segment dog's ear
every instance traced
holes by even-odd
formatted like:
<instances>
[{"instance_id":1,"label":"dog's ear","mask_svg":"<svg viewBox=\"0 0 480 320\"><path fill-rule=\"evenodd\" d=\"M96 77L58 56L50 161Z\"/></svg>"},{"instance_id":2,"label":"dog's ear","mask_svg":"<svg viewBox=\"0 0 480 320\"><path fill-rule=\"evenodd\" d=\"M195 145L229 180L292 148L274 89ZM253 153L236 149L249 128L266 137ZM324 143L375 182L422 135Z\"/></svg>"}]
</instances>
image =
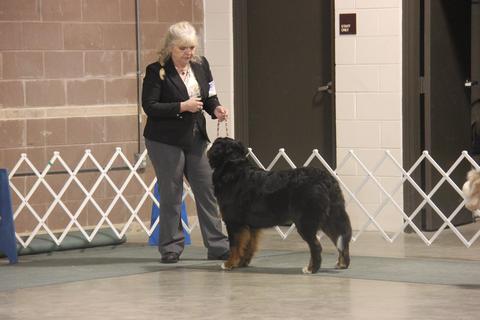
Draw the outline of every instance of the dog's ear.
<instances>
[{"instance_id":1,"label":"dog's ear","mask_svg":"<svg viewBox=\"0 0 480 320\"><path fill-rule=\"evenodd\" d=\"M474 193L478 194L480 191L480 171L472 170L470 170L467 175L467 180L469 184L470 192L470 193Z\"/></svg>"},{"instance_id":2,"label":"dog's ear","mask_svg":"<svg viewBox=\"0 0 480 320\"><path fill-rule=\"evenodd\" d=\"M244 159L248 153L248 151L245 147L242 142L236 140L232 140L231 143L232 149L232 153L233 153L239 158L240 158Z\"/></svg>"},{"instance_id":3,"label":"dog's ear","mask_svg":"<svg viewBox=\"0 0 480 320\"><path fill-rule=\"evenodd\" d=\"M475 179L478 179L479 175L480 176L479 172L478 172L474 169L470 170L467 174L467 180L470 180L471 181Z\"/></svg>"},{"instance_id":4,"label":"dog's ear","mask_svg":"<svg viewBox=\"0 0 480 320\"><path fill-rule=\"evenodd\" d=\"M470 186L470 196L475 196L473 197L479 198L480 196L480 177L478 173L476 171L475 174L470 180L469 178Z\"/></svg>"}]
</instances>

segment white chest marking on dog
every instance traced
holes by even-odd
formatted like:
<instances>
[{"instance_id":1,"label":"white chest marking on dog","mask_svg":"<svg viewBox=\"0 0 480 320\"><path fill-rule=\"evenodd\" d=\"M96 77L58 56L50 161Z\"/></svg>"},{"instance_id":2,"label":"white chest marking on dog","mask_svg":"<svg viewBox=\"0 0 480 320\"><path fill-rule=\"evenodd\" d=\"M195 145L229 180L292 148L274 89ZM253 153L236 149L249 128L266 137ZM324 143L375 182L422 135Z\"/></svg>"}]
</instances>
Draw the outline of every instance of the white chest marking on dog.
<instances>
[{"instance_id":1,"label":"white chest marking on dog","mask_svg":"<svg viewBox=\"0 0 480 320\"><path fill-rule=\"evenodd\" d=\"M336 246L338 250L343 251L344 247L343 242L343 236L339 236L337 239Z\"/></svg>"}]
</instances>

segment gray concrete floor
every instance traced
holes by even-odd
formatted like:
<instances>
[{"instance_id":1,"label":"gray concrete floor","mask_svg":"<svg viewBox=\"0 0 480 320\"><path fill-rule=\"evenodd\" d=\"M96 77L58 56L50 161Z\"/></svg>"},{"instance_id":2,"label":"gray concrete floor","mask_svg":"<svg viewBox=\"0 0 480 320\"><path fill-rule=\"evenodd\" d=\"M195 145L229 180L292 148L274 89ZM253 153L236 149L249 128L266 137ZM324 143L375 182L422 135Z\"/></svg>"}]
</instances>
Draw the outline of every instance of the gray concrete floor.
<instances>
[{"instance_id":1,"label":"gray concrete floor","mask_svg":"<svg viewBox=\"0 0 480 320\"><path fill-rule=\"evenodd\" d=\"M0 319L196 319L480 319L480 287L438 285L329 277L319 277L297 274L244 273L205 269L173 268L166 270L119 277L91 280L0 292ZM445 230L435 243L428 247L414 234L403 235L392 244L387 242L376 232L363 233L351 246L351 256L399 257L480 261L480 239L472 247L466 248L450 230ZM293 252L306 251L306 245L294 232L284 241L273 230L267 230L263 236L259 250L287 250ZM480 228L479 223L460 228L462 232L471 238ZM135 233L128 236L129 242L146 242L146 235ZM191 236L194 244L201 244L198 227ZM324 252L334 252L334 247L323 238Z\"/></svg>"}]
</instances>

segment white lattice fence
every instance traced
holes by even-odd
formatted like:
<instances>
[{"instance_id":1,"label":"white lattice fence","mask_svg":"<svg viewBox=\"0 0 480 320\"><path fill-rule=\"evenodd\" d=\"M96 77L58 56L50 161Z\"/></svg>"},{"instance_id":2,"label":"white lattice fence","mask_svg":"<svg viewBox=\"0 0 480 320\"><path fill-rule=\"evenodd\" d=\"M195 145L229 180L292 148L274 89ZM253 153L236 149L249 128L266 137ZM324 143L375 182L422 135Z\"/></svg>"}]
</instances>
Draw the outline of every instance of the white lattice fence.
<instances>
[{"instance_id":1,"label":"white lattice fence","mask_svg":"<svg viewBox=\"0 0 480 320\"><path fill-rule=\"evenodd\" d=\"M131 163L119 147L104 167L99 163L90 150L86 150L78 164L72 168L63 160L59 152L55 152L49 162L41 171L34 166L26 154L22 154L20 159L9 174L11 188L20 201L14 212L14 219L17 220L21 214L29 214L34 218L36 225L26 237L15 235L22 246L27 247L38 234L46 232L58 246L73 228L80 231L87 240L91 241L102 227L110 227L118 238L122 238L135 221L150 236L159 222L158 217L152 226L147 226L139 214L141 207L153 203L158 206L158 202L153 193L156 178L146 182L138 171L147 156L146 150L135 163ZM392 242L409 227L428 245L432 244L448 226L466 247L470 247L480 235L480 230L467 240L452 221L464 206L462 190L451 180L450 175L465 161L475 168L480 169L476 162L466 152L462 153L452 166L445 172L428 153L424 152L408 171L404 170L392 154L388 151L370 168L351 150L338 164L337 170L333 170L315 148L303 166L308 166L317 161L336 177L343 189L348 210L349 206L357 206L364 217L364 221L352 236L354 242L367 230L376 229L386 241ZM430 238L414 224L413 220L428 204L445 223ZM425 193L411 176L422 163L429 163L442 177L429 193ZM442 212L431 198L444 183L448 183L459 196L460 200L454 212ZM403 205L394 198L407 182L418 192L422 200L413 212L408 214L403 209ZM387 206L391 206L405 223L394 233L385 231L379 218ZM375 186L382 195L382 200L373 209L362 202L359 196L367 184ZM33 172L36 180L31 187L23 192L14 184L13 179L21 167ZM52 231L47 222L53 211L60 209L69 221L59 236ZM248 155L261 169L270 170L282 159L292 168L296 167L284 149L280 149L273 161L265 168L250 148ZM44 211L40 212L29 202L41 185L53 199ZM62 169L68 177L59 191L55 191L46 179L54 166ZM398 176L396 185L388 191L382 183L380 171L385 164L397 170ZM93 225L93 231L89 231L78 221L88 204L100 215L100 219ZM340 175L345 166L354 164L362 176L360 183L354 187L345 182L345 175ZM66 204L65 195L69 189L74 187L81 190L83 198L79 207L73 210ZM102 183L106 183L113 192L114 196L109 204L101 206L95 196L97 190ZM142 195L137 203L132 205L128 200L127 187L134 182L140 186ZM110 215L120 205L127 209L128 217L120 226L111 220ZM124 181L117 185L110 176L118 163L123 164L127 174ZM98 174L93 184L87 186L77 177L87 167ZM295 228L295 224L287 228L275 227L281 238L286 239ZM194 201L194 196L188 184L184 184L183 200L189 197ZM189 225L182 221L184 227L189 233L195 228L196 224Z\"/></svg>"}]
</instances>

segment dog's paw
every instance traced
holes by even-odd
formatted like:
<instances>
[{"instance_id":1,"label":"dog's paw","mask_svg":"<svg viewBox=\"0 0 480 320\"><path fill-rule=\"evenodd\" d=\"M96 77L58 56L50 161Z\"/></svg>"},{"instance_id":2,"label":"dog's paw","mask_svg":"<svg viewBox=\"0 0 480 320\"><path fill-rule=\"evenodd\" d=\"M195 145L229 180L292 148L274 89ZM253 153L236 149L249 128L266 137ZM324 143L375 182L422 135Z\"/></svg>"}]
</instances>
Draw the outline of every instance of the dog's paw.
<instances>
[{"instance_id":1,"label":"dog's paw","mask_svg":"<svg viewBox=\"0 0 480 320\"><path fill-rule=\"evenodd\" d=\"M248 267L250 263L250 260L243 260L239 262L238 267L242 268L243 267Z\"/></svg>"},{"instance_id":2,"label":"dog's paw","mask_svg":"<svg viewBox=\"0 0 480 320\"><path fill-rule=\"evenodd\" d=\"M228 271L232 270L232 269L231 265L230 267L226 265L225 261L224 263L222 263L220 267L221 267L222 270Z\"/></svg>"},{"instance_id":3,"label":"dog's paw","mask_svg":"<svg viewBox=\"0 0 480 320\"><path fill-rule=\"evenodd\" d=\"M306 266L302 268L302 272L305 274L310 274L312 273L308 266Z\"/></svg>"}]
</instances>

